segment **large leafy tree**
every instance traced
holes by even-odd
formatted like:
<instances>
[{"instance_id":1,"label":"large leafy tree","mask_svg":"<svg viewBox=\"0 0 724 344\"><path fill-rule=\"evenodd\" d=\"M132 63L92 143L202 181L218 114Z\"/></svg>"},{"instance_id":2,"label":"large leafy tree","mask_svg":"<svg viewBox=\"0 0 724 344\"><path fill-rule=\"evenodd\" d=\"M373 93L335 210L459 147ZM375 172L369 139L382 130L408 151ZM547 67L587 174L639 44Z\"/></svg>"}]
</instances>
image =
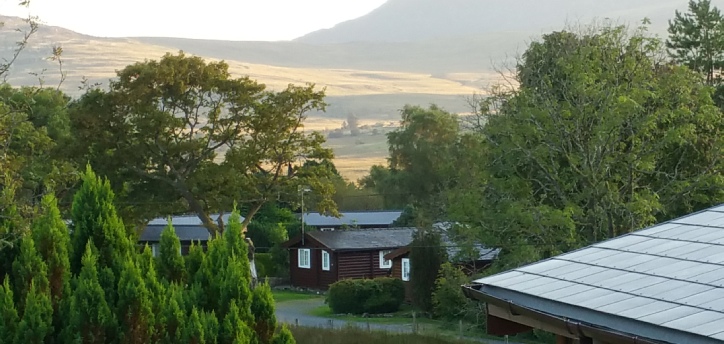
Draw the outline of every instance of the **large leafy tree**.
<instances>
[{"instance_id":1,"label":"large leafy tree","mask_svg":"<svg viewBox=\"0 0 724 344\"><path fill-rule=\"evenodd\" d=\"M711 99L711 89L699 82L700 77L685 67L660 64L656 57L663 51L661 41L648 36L643 29L632 31L622 27L601 27L582 32L554 32L531 44L519 62L516 78L520 89L506 95L504 104L497 112L485 114L486 126L467 139L474 148L461 157L460 165L472 166L459 175L461 186L450 193L452 217L474 229L487 245L503 248L502 263L513 266L533 261L626 233L644 226L710 206L724 200L724 179L722 175L722 134L724 118Z\"/></svg>"},{"instance_id":2,"label":"large leafy tree","mask_svg":"<svg viewBox=\"0 0 724 344\"><path fill-rule=\"evenodd\" d=\"M666 43L669 54L676 62L681 63L696 71L700 72L705 75L707 84L712 85L720 82L720 76L716 74L724 67L724 18L719 9L711 5L711 0L689 0L688 12L682 13L677 10L674 19L669 21L669 38Z\"/></svg>"},{"instance_id":3,"label":"large leafy tree","mask_svg":"<svg viewBox=\"0 0 724 344\"><path fill-rule=\"evenodd\" d=\"M331 159L332 151L321 146L325 139L319 134L303 132L303 121L310 110L325 110L324 92L315 90L313 85L289 87L279 92L266 90L265 86L247 77L232 78L225 62L205 62L202 58L168 54L161 59L133 64L120 71L108 90L90 89L71 109L71 123L81 145L74 151L79 160L89 160L98 171L111 179L120 196L133 202L141 201L153 203L146 212L132 214L137 220L190 208L212 232L223 230L222 220L210 218L209 213L231 209L232 202L237 201L246 209L244 228L264 202L285 197L295 197L297 185L303 184L312 187L323 200L317 204L322 208L334 208L328 179L322 178L328 169L302 169L304 160Z\"/></svg>"},{"instance_id":4,"label":"large leafy tree","mask_svg":"<svg viewBox=\"0 0 724 344\"><path fill-rule=\"evenodd\" d=\"M444 213L441 194L454 183L452 171L455 167L451 158L457 145L461 128L457 115L448 112L435 105L425 108L407 105L401 111L400 128L387 134L390 155L387 168L380 166L373 166L368 177L361 179L362 186L372 187L385 196L386 206L395 205L399 207L411 203L424 208L434 217Z\"/></svg>"}]
</instances>

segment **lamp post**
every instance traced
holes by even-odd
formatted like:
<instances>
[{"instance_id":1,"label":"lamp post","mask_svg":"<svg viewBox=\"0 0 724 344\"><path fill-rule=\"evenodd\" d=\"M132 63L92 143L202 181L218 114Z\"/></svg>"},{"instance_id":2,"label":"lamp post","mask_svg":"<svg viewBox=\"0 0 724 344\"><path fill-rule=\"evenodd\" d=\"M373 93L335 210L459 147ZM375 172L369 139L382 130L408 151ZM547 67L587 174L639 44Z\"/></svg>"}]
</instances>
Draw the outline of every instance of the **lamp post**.
<instances>
[{"instance_id":1,"label":"lamp post","mask_svg":"<svg viewBox=\"0 0 724 344\"><path fill-rule=\"evenodd\" d=\"M301 244L304 245L305 226L305 222L304 218L305 214L304 203L304 193L312 190L309 187L300 185L299 187L298 185L298 192L300 193L301 201Z\"/></svg>"}]
</instances>

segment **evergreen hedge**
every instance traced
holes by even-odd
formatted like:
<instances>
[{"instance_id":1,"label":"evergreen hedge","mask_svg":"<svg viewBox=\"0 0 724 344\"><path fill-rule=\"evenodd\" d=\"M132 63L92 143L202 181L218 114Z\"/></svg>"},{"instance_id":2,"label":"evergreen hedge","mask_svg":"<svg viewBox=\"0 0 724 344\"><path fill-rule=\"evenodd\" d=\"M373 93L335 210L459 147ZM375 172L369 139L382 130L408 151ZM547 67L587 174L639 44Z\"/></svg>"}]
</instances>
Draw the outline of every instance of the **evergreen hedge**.
<instances>
[{"instance_id":1,"label":"evergreen hedge","mask_svg":"<svg viewBox=\"0 0 724 344\"><path fill-rule=\"evenodd\" d=\"M330 286L326 301L334 313L341 314L359 314L368 313L373 314L397 312L404 300L404 295L405 291L403 282L399 279L383 277L385 278L365 279L346 279L336 282Z\"/></svg>"}]
</instances>

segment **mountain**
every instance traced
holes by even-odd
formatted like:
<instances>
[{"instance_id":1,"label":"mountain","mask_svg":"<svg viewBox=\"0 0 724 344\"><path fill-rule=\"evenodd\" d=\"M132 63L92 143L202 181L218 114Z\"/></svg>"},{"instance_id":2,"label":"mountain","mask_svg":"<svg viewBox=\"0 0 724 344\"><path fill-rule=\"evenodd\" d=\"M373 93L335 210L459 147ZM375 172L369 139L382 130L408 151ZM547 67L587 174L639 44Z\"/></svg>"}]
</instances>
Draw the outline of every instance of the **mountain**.
<instances>
[{"instance_id":1,"label":"mountain","mask_svg":"<svg viewBox=\"0 0 724 344\"><path fill-rule=\"evenodd\" d=\"M359 42L406 42L495 33L511 31L535 34L545 30L560 29L565 22L588 22L594 18L607 18L618 19L632 23L638 23L645 17L651 19L656 30L663 33L668 19L672 17L675 9L686 9L687 1L680 0L504 0L389 0L383 5L362 17L341 23L332 28L316 31L295 39L296 42L320 44ZM721 8L724 1L715 1L713 3Z\"/></svg>"}]
</instances>

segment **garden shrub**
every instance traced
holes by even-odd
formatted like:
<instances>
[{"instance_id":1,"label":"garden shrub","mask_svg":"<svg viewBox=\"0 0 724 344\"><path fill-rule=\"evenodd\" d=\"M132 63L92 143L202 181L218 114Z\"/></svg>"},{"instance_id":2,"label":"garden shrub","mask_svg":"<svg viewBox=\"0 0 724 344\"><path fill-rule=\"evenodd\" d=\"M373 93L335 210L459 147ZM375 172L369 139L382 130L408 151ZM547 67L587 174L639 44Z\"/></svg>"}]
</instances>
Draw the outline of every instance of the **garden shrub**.
<instances>
[{"instance_id":1,"label":"garden shrub","mask_svg":"<svg viewBox=\"0 0 724 344\"><path fill-rule=\"evenodd\" d=\"M254 256L258 277L276 277L278 270L276 265L272 258L272 255L269 253L256 253Z\"/></svg>"},{"instance_id":2,"label":"garden shrub","mask_svg":"<svg viewBox=\"0 0 724 344\"><path fill-rule=\"evenodd\" d=\"M374 279L347 279L339 281L331 285L327 297L327 303L334 313L340 314L343 313L360 314L367 313L387 313L396 312L400 307L404 299L404 285L401 280L393 278L378 278Z\"/></svg>"}]
</instances>

